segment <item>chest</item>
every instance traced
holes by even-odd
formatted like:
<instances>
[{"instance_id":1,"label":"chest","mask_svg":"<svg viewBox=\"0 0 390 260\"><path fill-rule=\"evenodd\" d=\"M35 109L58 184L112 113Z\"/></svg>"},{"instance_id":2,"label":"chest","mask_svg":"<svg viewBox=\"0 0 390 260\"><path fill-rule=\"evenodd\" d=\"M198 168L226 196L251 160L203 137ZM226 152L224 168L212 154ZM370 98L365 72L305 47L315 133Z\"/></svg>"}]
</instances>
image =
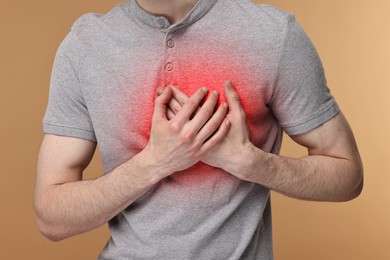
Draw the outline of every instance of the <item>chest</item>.
<instances>
[{"instance_id":1,"label":"chest","mask_svg":"<svg viewBox=\"0 0 390 260\"><path fill-rule=\"evenodd\" d=\"M115 48L105 48L104 44L97 43L90 54L83 63L81 74L83 93L94 127L99 144L107 155L121 153L131 155L140 151L148 143L153 111L153 105L157 87L163 87L171 84L175 85L189 96L202 86L206 86L211 90L216 90L220 92L220 102L224 101L223 85L226 80L231 80L240 96L242 104L247 116L251 137L255 143L261 143L267 135L270 125L271 114L267 106L267 102L273 74L267 62L267 52L263 46L256 47L253 41L244 42L243 38L228 42L224 41L222 37L211 36L207 37L193 33L191 38L185 32L175 34L166 34L150 35L136 39L121 39Z\"/></svg>"}]
</instances>

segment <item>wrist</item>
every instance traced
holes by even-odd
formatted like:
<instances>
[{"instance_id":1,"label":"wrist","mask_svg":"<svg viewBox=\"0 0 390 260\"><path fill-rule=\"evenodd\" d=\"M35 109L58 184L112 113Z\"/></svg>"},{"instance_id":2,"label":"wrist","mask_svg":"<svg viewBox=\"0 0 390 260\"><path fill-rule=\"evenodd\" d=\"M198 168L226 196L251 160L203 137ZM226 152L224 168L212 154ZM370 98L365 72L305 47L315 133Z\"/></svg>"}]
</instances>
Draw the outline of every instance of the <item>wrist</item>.
<instances>
[{"instance_id":1,"label":"wrist","mask_svg":"<svg viewBox=\"0 0 390 260\"><path fill-rule=\"evenodd\" d=\"M256 157L257 153L259 149L250 142L246 144L232 156L226 164L224 170L244 180L253 182L253 177L252 179L253 171L254 167L255 169Z\"/></svg>"},{"instance_id":2,"label":"wrist","mask_svg":"<svg viewBox=\"0 0 390 260\"><path fill-rule=\"evenodd\" d=\"M146 148L139 153L133 157L134 161L137 166L141 171L146 182L148 182L154 184L158 182L162 179L168 176L173 173L172 170L167 167L157 159L157 158L147 146Z\"/></svg>"}]
</instances>

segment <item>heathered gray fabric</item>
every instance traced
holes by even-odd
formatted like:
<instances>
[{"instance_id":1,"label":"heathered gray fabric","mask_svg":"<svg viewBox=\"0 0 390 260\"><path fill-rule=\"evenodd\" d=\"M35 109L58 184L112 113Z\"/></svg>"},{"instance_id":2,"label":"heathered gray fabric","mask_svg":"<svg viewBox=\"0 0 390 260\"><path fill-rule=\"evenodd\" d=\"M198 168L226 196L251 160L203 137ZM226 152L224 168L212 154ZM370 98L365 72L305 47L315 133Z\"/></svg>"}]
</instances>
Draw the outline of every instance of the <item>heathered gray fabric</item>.
<instances>
[{"instance_id":1,"label":"heathered gray fabric","mask_svg":"<svg viewBox=\"0 0 390 260\"><path fill-rule=\"evenodd\" d=\"M283 130L291 135L303 133L313 129L336 115L339 110L327 87L321 62L312 44L293 16L268 5L256 5L248 0L201 0L184 20L172 26L165 17L155 17L142 10L134 0L117 6L105 15L87 14L78 19L58 49L52 74L49 102L43 125L45 133L75 137L98 142L106 174L129 159L144 148L148 141L156 87L175 84L189 95L202 85L221 91L225 79L232 80L241 98L246 113L252 141L255 145L268 152L279 153ZM133 204L109 222L111 238L98 259L273 259L269 189L259 185L242 181L219 169L199 163L189 169L176 173L160 182Z\"/></svg>"}]
</instances>

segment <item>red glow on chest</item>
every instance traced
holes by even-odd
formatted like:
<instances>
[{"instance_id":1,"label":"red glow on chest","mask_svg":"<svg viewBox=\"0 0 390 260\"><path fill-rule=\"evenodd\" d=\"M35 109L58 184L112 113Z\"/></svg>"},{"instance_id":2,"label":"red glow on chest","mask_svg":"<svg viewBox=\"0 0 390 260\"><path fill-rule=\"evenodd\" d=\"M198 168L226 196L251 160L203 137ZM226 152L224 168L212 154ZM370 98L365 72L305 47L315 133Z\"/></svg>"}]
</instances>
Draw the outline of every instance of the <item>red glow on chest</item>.
<instances>
[{"instance_id":1,"label":"red glow on chest","mask_svg":"<svg viewBox=\"0 0 390 260\"><path fill-rule=\"evenodd\" d=\"M221 46L216 50L211 47L207 47L203 46L202 51L196 52L184 52L176 62L172 62L172 71L165 71L163 81L165 86L172 84L176 86L189 96L193 94L198 89L203 86L207 87L210 91L214 90L218 91L220 95L219 104L226 101L223 89L224 83L228 80L232 81L240 97L243 107L247 114L251 114L256 113L256 103L251 101L255 97L261 100L261 92L259 86L254 86L254 82L251 79L251 66L239 54Z\"/></svg>"},{"instance_id":2,"label":"red glow on chest","mask_svg":"<svg viewBox=\"0 0 390 260\"><path fill-rule=\"evenodd\" d=\"M216 52L214 46L201 48L200 52L187 52L183 51L173 59L168 58L162 66L162 71L160 81L160 86L175 85L190 97L198 89L203 86L207 87L210 91L217 90L220 95L219 104L226 101L223 89L226 81L231 80L240 97L241 103L246 114L252 142L260 144L265 137L263 129L261 129L262 121L267 119L269 113L264 103L261 86L254 76L256 72L251 64L243 58L237 52L225 50L221 45ZM142 101L134 111L140 119L137 123L137 129L141 134L144 145L146 145L150 135L151 124L151 120L153 112L153 102L156 94L149 95L150 99ZM210 167L201 163L179 174L190 174L190 172L200 177L199 171L208 171ZM193 176L189 180L198 179ZM218 170L218 175L223 174Z\"/></svg>"}]
</instances>

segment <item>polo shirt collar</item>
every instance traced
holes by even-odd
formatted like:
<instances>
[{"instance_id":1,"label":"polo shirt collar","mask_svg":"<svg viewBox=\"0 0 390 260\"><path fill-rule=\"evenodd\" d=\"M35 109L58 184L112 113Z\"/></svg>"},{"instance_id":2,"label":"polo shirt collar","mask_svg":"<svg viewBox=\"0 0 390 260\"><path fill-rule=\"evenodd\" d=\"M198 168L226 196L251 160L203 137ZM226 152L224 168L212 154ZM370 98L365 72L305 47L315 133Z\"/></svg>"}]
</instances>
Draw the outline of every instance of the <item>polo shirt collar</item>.
<instances>
[{"instance_id":1,"label":"polo shirt collar","mask_svg":"<svg viewBox=\"0 0 390 260\"><path fill-rule=\"evenodd\" d=\"M147 12L139 6L136 0L128 0L130 5L130 11L137 19L141 21L145 24L154 28L161 29L174 29L176 30L190 25L202 18L206 14L208 13L218 0L199 0L197 4L193 8L186 16L184 19L173 25L169 21L166 17L160 16L155 16Z\"/></svg>"}]
</instances>

